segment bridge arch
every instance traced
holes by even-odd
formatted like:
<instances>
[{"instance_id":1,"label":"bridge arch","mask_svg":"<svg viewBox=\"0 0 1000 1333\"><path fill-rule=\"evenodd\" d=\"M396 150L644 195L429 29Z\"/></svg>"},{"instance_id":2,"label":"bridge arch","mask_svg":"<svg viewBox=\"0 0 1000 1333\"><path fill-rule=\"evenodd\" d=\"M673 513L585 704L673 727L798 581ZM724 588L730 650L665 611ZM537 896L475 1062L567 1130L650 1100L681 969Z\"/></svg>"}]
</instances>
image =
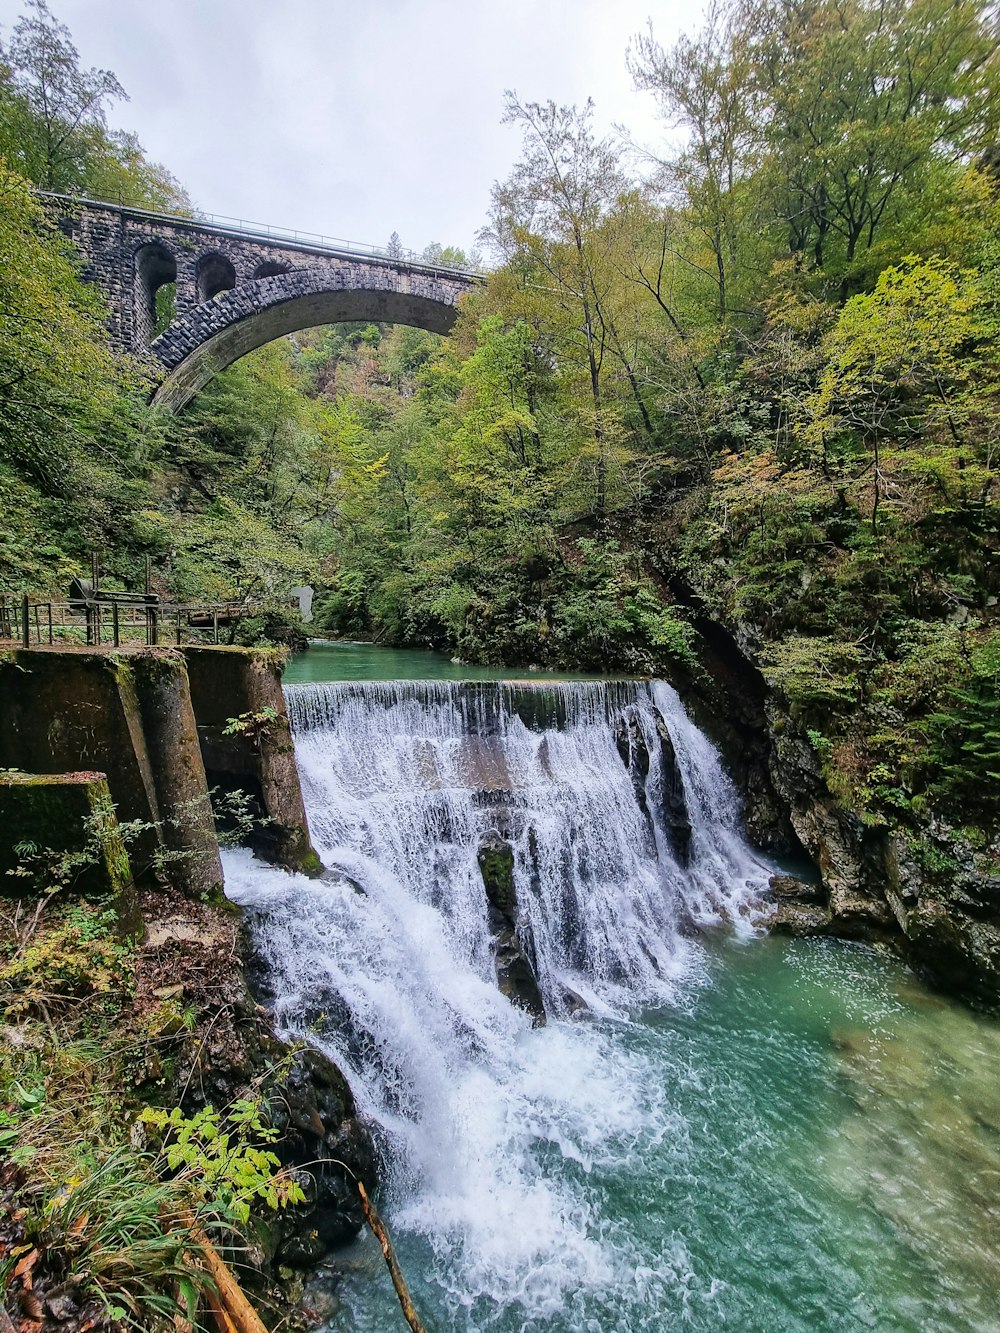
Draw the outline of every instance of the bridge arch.
<instances>
[{"instance_id":1,"label":"bridge arch","mask_svg":"<svg viewBox=\"0 0 1000 1333\"><path fill-rule=\"evenodd\" d=\"M481 282L479 275L322 237L218 224L214 221L154 213L100 201L45 195L64 232L74 241L84 261L86 275L101 288L109 307L109 331L118 348L146 359L156 403L177 412L220 370L266 342L308 327L345 321L403 323L444 335L454 326L457 299Z\"/></svg>"},{"instance_id":2,"label":"bridge arch","mask_svg":"<svg viewBox=\"0 0 1000 1333\"><path fill-rule=\"evenodd\" d=\"M225 289L175 320L149 347L165 374L153 401L172 413L181 410L214 375L254 349L285 335L313 326L348 321L402 323L444 335L451 330L457 316L456 301L469 282L430 272L369 263L346 263L336 268L298 269L259 278Z\"/></svg>"}]
</instances>

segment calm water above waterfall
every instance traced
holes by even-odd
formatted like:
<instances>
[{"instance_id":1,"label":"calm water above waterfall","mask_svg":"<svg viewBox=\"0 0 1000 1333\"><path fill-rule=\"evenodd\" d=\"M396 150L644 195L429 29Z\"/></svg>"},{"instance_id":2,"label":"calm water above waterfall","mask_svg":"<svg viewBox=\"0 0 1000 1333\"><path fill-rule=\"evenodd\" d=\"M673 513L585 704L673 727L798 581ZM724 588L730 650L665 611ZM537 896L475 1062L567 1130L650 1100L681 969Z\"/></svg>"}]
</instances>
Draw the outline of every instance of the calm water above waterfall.
<instances>
[{"instance_id":1,"label":"calm water above waterfall","mask_svg":"<svg viewBox=\"0 0 1000 1333\"><path fill-rule=\"evenodd\" d=\"M764 939L754 930L768 869L740 839L737 800L716 755L664 683L344 683L291 687L287 692L314 841L340 879L318 885L228 854L228 892L250 907L283 1027L321 1043L348 1074L362 1110L379 1125L388 1176L383 1205L417 1304L431 1329L566 1330L984 1330L1000 1329L997 1186L1000 1181L999 1029L927 994L900 966L858 945ZM539 1030L497 990L477 848L492 834L512 846L518 900L550 1021ZM402 1322L377 1246L364 1236L344 1258L348 1273L330 1329L396 1331ZM679 843L667 794L680 783L689 831Z\"/></svg>"},{"instance_id":2,"label":"calm water above waterfall","mask_svg":"<svg viewBox=\"0 0 1000 1333\"><path fill-rule=\"evenodd\" d=\"M342 680L372 681L405 679L425 680L576 679L594 679L586 676L571 676L567 674L481 666L453 661L443 654L425 650L392 649L364 642L344 641L327 642L313 641L308 651L293 656L287 666L284 678L285 685Z\"/></svg>"}]
</instances>

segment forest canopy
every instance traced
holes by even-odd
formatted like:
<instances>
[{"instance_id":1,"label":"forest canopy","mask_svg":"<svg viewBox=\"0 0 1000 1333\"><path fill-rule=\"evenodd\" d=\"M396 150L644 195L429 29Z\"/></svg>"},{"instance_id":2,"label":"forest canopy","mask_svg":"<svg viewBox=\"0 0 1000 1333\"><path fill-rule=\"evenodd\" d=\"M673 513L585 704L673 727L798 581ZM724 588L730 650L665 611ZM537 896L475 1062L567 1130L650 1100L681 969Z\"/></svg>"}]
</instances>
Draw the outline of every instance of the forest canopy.
<instances>
[{"instance_id":1,"label":"forest canopy","mask_svg":"<svg viewBox=\"0 0 1000 1333\"><path fill-rule=\"evenodd\" d=\"M320 631L438 647L472 660L593 669L698 673L700 625L722 624L760 668L821 759L831 784L873 823L932 808L987 818L985 791L998 775L996 581L1000 283L997 14L968 0L788 0L713 5L701 29L665 46L653 26L633 37L626 60L636 85L656 100L662 140L641 147L599 129L598 109L508 96L503 116L522 141L515 167L495 186L480 240L493 264L447 340L403 327L340 325L273 342L219 376L179 419L162 419L148 409L141 366L127 364L107 343L101 306L31 186L184 211L192 204L166 170L148 161L134 137L109 130L106 111L125 94L111 72L82 69L69 35L40 0L32 0L0 51L0 285L0 496L9 521L0 540L0 584L6 592L59 590L99 546L111 580L133 587L148 556L164 591L182 597L281 597L294 583L314 583ZM434 246L428 257L464 263L454 247Z\"/></svg>"}]
</instances>

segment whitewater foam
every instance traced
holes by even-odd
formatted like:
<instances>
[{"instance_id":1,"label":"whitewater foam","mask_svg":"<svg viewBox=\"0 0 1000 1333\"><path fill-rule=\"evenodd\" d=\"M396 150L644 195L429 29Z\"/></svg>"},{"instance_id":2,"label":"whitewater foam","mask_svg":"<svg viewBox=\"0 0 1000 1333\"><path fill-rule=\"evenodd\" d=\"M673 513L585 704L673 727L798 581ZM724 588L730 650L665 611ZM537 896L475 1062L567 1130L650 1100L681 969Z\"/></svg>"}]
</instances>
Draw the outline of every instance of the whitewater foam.
<instances>
[{"instance_id":1,"label":"whitewater foam","mask_svg":"<svg viewBox=\"0 0 1000 1333\"><path fill-rule=\"evenodd\" d=\"M627 1236L600 1221L588 1183L592 1171L613 1172L665 1136L683 1144L687 1128L665 1103L662 1086L642 1055L613 1040L613 1028L643 1006L671 1005L699 978L700 952L691 928L725 924L746 935L754 930L754 909L769 872L740 837L737 795L709 741L689 722L673 689L661 682L550 684L384 682L299 686L286 691L313 839L333 878L319 883L264 867L240 851L225 855L228 892L248 908L282 1031L319 1043L347 1074L362 1113L380 1127L388 1169L389 1209L394 1227L424 1237L434 1281L485 1328L499 1310L521 1309L527 1328L588 1293L649 1282ZM497 990L478 848L491 835L512 845L521 932L531 946L550 1024L540 1031ZM691 830L687 865L673 844L662 809L669 757L664 732L675 756ZM619 739L628 726L643 743L642 786L621 758ZM583 998L597 1022L566 1021L569 992Z\"/></svg>"}]
</instances>

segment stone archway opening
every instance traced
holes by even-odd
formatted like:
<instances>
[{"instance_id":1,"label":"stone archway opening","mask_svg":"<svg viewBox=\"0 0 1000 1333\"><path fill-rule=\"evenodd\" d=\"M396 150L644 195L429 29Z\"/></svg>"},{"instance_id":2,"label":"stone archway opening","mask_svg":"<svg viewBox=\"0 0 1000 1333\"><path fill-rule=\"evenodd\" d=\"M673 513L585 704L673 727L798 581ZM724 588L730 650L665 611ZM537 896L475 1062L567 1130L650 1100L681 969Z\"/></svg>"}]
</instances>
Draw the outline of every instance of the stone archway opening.
<instances>
[{"instance_id":1,"label":"stone archway opening","mask_svg":"<svg viewBox=\"0 0 1000 1333\"><path fill-rule=\"evenodd\" d=\"M171 323L175 313L177 269L176 258L162 242L150 242L138 247L134 256L136 279L135 283L134 338L136 347L147 347L158 334Z\"/></svg>"},{"instance_id":2,"label":"stone archway opening","mask_svg":"<svg viewBox=\"0 0 1000 1333\"><path fill-rule=\"evenodd\" d=\"M199 304L214 298L221 293L235 288L237 280L236 271L231 261L219 252L210 252L201 256L197 263L196 274L196 286L197 300Z\"/></svg>"},{"instance_id":3,"label":"stone archway opening","mask_svg":"<svg viewBox=\"0 0 1000 1333\"><path fill-rule=\"evenodd\" d=\"M279 276L292 271L290 265L284 263L273 261L265 261L257 266L253 274L253 279L257 280L265 278Z\"/></svg>"}]
</instances>

